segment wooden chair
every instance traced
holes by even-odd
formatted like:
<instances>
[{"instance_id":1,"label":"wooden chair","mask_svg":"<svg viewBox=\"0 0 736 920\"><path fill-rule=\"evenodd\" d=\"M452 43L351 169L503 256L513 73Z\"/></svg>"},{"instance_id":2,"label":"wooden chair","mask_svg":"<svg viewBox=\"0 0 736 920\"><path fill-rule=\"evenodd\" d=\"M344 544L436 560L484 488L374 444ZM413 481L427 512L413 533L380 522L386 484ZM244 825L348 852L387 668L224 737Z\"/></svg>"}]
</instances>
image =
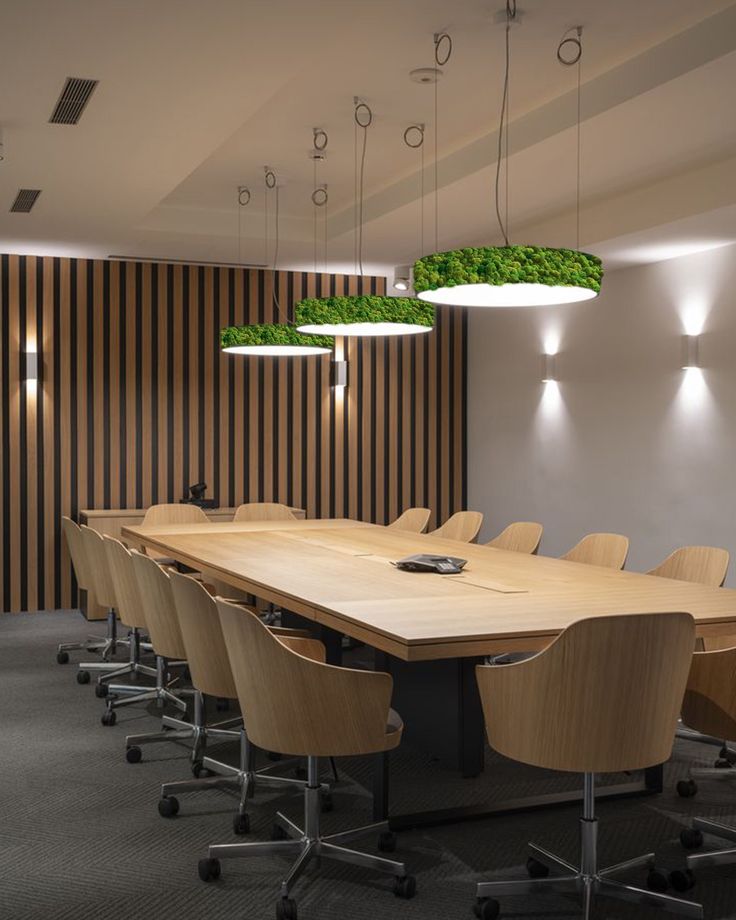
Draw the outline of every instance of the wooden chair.
<instances>
[{"instance_id":1,"label":"wooden chair","mask_svg":"<svg viewBox=\"0 0 736 920\"><path fill-rule=\"evenodd\" d=\"M131 641L130 661L125 667L100 679L101 695L107 697L107 706L101 722L106 725L114 725L116 721L116 710L121 707L155 700L161 707L167 702L186 712L186 702L168 690L167 683L168 664L165 657L174 649L161 631L158 619L153 615L150 620L147 615L152 599L140 588L133 563L139 553L131 553L119 540L106 535L101 541L103 555L106 559L120 620L130 629ZM164 739L160 735L129 736L126 740L126 758L133 764L141 759L139 744ZM143 665L139 659L142 633L149 633L151 640L151 646L156 658L156 668ZM115 678L126 675L141 675L155 678L155 686L110 683Z\"/></svg>"},{"instance_id":2,"label":"wooden chair","mask_svg":"<svg viewBox=\"0 0 736 920\"><path fill-rule=\"evenodd\" d=\"M693 777L708 777L720 779L733 779L736 774L733 768L736 757L727 747L727 742L736 742L736 647L727 649L694 653L682 708L683 721L689 727L714 741L723 739L722 758L714 769L693 770L689 779L678 783L678 792L686 798L697 794L697 786ZM736 827L701 818L694 818L691 828L682 831L680 837L682 845L690 851L702 846L704 832L728 841L733 845L728 849L687 856L688 870L706 866L736 863Z\"/></svg>"},{"instance_id":3,"label":"wooden chair","mask_svg":"<svg viewBox=\"0 0 736 920\"><path fill-rule=\"evenodd\" d=\"M579 542L560 558L568 561L610 568L618 570L623 569L628 554L629 542L628 538L622 535L607 533L593 533L585 536Z\"/></svg>"},{"instance_id":4,"label":"wooden chair","mask_svg":"<svg viewBox=\"0 0 736 920\"><path fill-rule=\"evenodd\" d=\"M469 543L475 542L483 521L483 514L475 511L460 511L452 515L443 525L430 533L433 536Z\"/></svg>"},{"instance_id":5,"label":"wooden chair","mask_svg":"<svg viewBox=\"0 0 736 920\"><path fill-rule=\"evenodd\" d=\"M87 593L87 620L107 618L108 630L107 637L89 636L84 642L67 642L58 644L56 660L58 664L67 664L70 659L69 652L73 650L93 651L101 653L101 660L106 661L116 650L116 619L114 611L106 611L100 616L99 611L104 609L96 602L92 589L92 582L86 558L84 543L79 526L70 517L62 516L62 529L72 563L78 587Z\"/></svg>"},{"instance_id":6,"label":"wooden chair","mask_svg":"<svg viewBox=\"0 0 736 920\"><path fill-rule=\"evenodd\" d=\"M387 526L391 529L414 533L424 533L431 515L431 510L424 508L409 508L403 512L400 516Z\"/></svg>"},{"instance_id":7,"label":"wooden chair","mask_svg":"<svg viewBox=\"0 0 736 920\"><path fill-rule=\"evenodd\" d=\"M486 544L487 546L499 549L530 554L536 554L542 537L543 528L541 524L530 522L516 522L507 526L501 533Z\"/></svg>"},{"instance_id":8,"label":"wooden chair","mask_svg":"<svg viewBox=\"0 0 736 920\"><path fill-rule=\"evenodd\" d=\"M653 853L603 870L597 866L597 821L595 815L595 774L641 770L666 761L670 756L690 663L695 633L693 618L685 612L595 617L574 623L543 651L529 660L506 666L478 665L476 672L490 746L508 758L538 767L584 774L584 804L581 825L581 859L579 868L536 846L527 865L531 879L478 884L476 914L484 920L495 918L500 910L495 896L528 894L543 889L582 894L587 918L596 894L649 903L702 918L702 907L658 893L668 886L666 876L655 870ZM657 890L647 891L612 880L612 876L639 866L649 867L648 885ZM555 876L546 878L551 866Z\"/></svg>"},{"instance_id":9,"label":"wooden chair","mask_svg":"<svg viewBox=\"0 0 736 920\"><path fill-rule=\"evenodd\" d=\"M239 807L233 818L233 829L236 834L247 834L251 827L246 809L247 800L261 784L304 788L304 781L269 774L276 766L283 767L283 762L255 770L255 753L244 730L241 717L210 726L206 719L205 696L215 697L220 701L237 700L237 693L215 600L201 583L189 576L174 571L156 576L143 556L144 561L138 563L143 585L148 574L151 586L163 591L163 577L167 580L195 691L194 722L196 732L192 760L196 779L164 783L161 787L161 796L158 807L162 817L172 817L179 813L180 806L176 795L215 787L234 792L239 796ZM318 660L324 660L324 646L305 631L277 629L282 639L303 654ZM238 766L232 766L207 756L207 742L211 739L217 741L237 739L240 744L240 761ZM200 778L198 773L203 770L216 774L211 778Z\"/></svg>"},{"instance_id":10,"label":"wooden chair","mask_svg":"<svg viewBox=\"0 0 736 920\"><path fill-rule=\"evenodd\" d=\"M203 510L196 505L185 503L164 503L150 506L146 511L141 526L147 526L171 524L186 524L209 523L209 519Z\"/></svg>"},{"instance_id":11,"label":"wooden chair","mask_svg":"<svg viewBox=\"0 0 736 920\"><path fill-rule=\"evenodd\" d=\"M289 648L254 615L238 607L218 599L217 604L222 628L248 736L253 743L266 750L308 757L308 778L305 790L305 826L303 830L279 812L273 840L267 843L226 844L209 847L209 858L200 861L199 874L205 882L220 876L220 858L272 854L296 856L296 861L282 883L276 913L278 920L296 920L296 904L289 896L293 885L312 857L335 859L395 875L395 894L410 898L415 893L415 880L406 874L404 863L357 852L342 845L350 839L368 831L383 831L378 847L393 850L394 838L387 834L387 822L324 837L320 832L319 757L372 754L391 750L399 744L403 728L400 718L390 710L392 679L389 674L335 667L308 658Z\"/></svg>"},{"instance_id":12,"label":"wooden chair","mask_svg":"<svg viewBox=\"0 0 736 920\"><path fill-rule=\"evenodd\" d=\"M729 563L729 553L724 549L706 546L686 546L675 550L661 563L646 574L721 588L724 584Z\"/></svg>"},{"instance_id":13,"label":"wooden chair","mask_svg":"<svg viewBox=\"0 0 736 920\"><path fill-rule=\"evenodd\" d=\"M283 504L267 502L262 502L258 503L246 503L238 506L233 517L233 521L262 521L285 520L296 520L297 518L289 508Z\"/></svg>"}]
</instances>

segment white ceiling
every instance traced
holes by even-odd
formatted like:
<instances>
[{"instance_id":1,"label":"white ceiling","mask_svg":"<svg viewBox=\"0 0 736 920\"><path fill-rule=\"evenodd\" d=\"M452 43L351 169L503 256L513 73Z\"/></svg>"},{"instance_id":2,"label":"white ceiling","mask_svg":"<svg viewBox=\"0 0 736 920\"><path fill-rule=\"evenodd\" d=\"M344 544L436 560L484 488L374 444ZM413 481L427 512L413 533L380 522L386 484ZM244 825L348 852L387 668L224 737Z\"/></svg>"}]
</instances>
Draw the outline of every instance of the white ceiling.
<instances>
[{"instance_id":1,"label":"white ceiling","mask_svg":"<svg viewBox=\"0 0 736 920\"><path fill-rule=\"evenodd\" d=\"M269 164L280 178L280 265L302 269L313 265L312 161L307 157L315 125L329 132L328 156L317 177L329 186L327 265L339 271L353 267L354 94L368 101L374 112L366 160L364 269L386 273L393 266L421 255L419 154L403 146L402 133L410 122L426 122L424 250L434 248L434 90L409 81L409 70L433 64L432 33L446 29L454 39L454 52L438 88L439 246L499 242L491 200L503 62L503 28L493 21L498 1L396 0L320 0L308 6L295 0L220 0L215 4L192 0L5 0L0 7L0 116L6 155L0 166L0 248L5 251L263 262L263 165ZM731 89L736 83L736 4L722 0L519 0L523 21L512 29L510 204L512 239L556 245L575 244L575 71L559 66L554 53L563 31L576 24L584 25L581 241L613 267L736 241L736 130ZM46 123L66 76L94 77L101 81L77 127ZM11 214L7 211L20 186L44 190L31 215ZM238 213L235 190L243 183L253 190L252 203ZM325 265L321 223L318 267Z\"/></svg>"}]
</instances>

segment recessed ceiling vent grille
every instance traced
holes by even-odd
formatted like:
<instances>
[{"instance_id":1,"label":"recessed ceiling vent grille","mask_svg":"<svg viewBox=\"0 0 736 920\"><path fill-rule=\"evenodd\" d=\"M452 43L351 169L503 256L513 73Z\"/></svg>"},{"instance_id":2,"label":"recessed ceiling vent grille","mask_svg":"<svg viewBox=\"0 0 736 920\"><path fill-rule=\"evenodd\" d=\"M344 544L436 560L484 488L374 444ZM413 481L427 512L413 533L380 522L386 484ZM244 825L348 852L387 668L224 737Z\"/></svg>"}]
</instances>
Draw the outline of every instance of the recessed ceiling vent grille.
<instances>
[{"instance_id":1,"label":"recessed ceiling vent grille","mask_svg":"<svg viewBox=\"0 0 736 920\"><path fill-rule=\"evenodd\" d=\"M41 193L41 189L20 189L10 209L11 212L22 213L29 213L35 204L38 198Z\"/></svg>"},{"instance_id":2,"label":"recessed ceiling vent grille","mask_svg":"<svg viewBox=\"0 0 736 920\"><path fill-rule=\"evenodd\" d=\"M98 84L98 80L68 77L48 123L70 125L77 124L93 92Z\"/></svg>"}]
</instances>

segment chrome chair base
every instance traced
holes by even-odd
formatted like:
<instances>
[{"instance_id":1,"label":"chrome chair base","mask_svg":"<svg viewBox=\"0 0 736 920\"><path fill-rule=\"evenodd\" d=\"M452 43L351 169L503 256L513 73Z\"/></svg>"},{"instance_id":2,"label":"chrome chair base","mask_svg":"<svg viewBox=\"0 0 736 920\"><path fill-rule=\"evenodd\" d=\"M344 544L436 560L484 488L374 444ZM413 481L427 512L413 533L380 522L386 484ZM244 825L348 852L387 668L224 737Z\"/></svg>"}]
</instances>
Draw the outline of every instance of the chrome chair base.
<instances>
[{"instance_id":1,"label":"chrome chair base","mask_svg":"<svg viewBox=\"0 0 736 920\"><path fill-rule=\"evenodd\" d=\"M659 891L635 887L615 880L614 876L636 868L649 868L650 872L654 872L654 854L646 854L603 869L597 867L597 821L594 810L594 776L585 774L584 813L580 820L581 836L581 866L577 867L554 854L530 843L533 861L528 867L532 877L528 879L477 883L475 913L482 920L492 920L500 914L496 897L535 894L547 891L575 895L580 898L585 919L591 918L595 897L602 896L652 906L699 920L703 919L703 909L700 904L671 896ZM559 874L546 876L550 868Z\"/></svg>"},{"instance_id":2,"label":"chrome chair base","mask_svg":"<svg viewBox=\"0 0 736 920\"><path fill-rule=\"evenodd\" d=\"M687 867L692 870L703 867L730 864L736 862L736 846L723 850L687 855ZM695 818L692 823L692 829L715 836L721 839L736 843L736 828L706 819Z\"/></svg>"},{"instance_id":3,"label":"chrome chair base","mask_svg":"<svg viewBox=\"0 0 736 920\"><path fill-rule=\"evenodd\" d=\"M259 770L255 770L255 752L250 744L240 719L219 723L210 727L204 723L204 707L200 695L195 698L195 722L190 736L194 737L191 760L196 779L170 782L162 784L158 812L164 817L174 817L179 811L179 804L175 794L202 791L215 788L237 795L239 799L238 809L233 818L234 833L243 834L248 833L250 829L246 807L248 798L255 794L256 787L262 784L304 789L307 785L307 781L286 777L271 775L277 764L271 764ZM238 766L233 766L204 755L208 740L231 740L238 737L240 741L240 757ZM198 775L201 770L206 770L216 775L202 778ZM329 787L321 784L320 791L327 792ZM170 724L176 720L165 719L164 724ZM234 725L238 725L238 731L231 730ZM166 740L170 736L165 735L161 740Z\"/></svg>"},{"instance_id":4,"label":"chrome chair base","mask_svg":"<svg viewBox=\"0 0 736 920\"><path fill-rule=\"evenodd\" d=\"M281 813L277 814L272 841L235 844L210 845L207 858L199 861L199 876L205 882L220 877L220 859L275 855L296 857L280 884L279 897L282 904L290 903L289 897L294 885L312 859L322 857L389 874L395 877L394 893L400 897L411 898L417 889L413 877L407 875L405 863L354 850L343 845L355 838L373 832L392 837L386 821L325 836L320 833L320 791L318 758L310 757L308 761L308 778L304 788L304 828L301 828ZM276 909L279 916L286 916L290 911ZM393 849L393 846L384 845L384 849Z\"/></svg>"},{"instance_id":5,"label":"chrome chair base","mask_svg":"<svg viewBox=\"0 0 736 920\"><path fill-rule=\"evenodd\" d=\"M107 612L107 630L105 636L91 635L83 642L61 643L57 646L57 660L59 664L67 663L69 658L68 651L79 650L87 652L100 652L100 660L79 665L79 669L91 670L100 669L101 664L109 661L110 657L116 654L118 646L129 644L127 640L117 638L117 622L115 613L112 609Z\"/></svg>"},{"instance_id":6,"label":"chrome chair base","mask_svg":"<svg viewBox=\"0 0 736 920\"><path fill-rule=\"evenodd\" d=\"M187 704L181 695L197 693L189 688L183 688L174 694L169 688L172 682L166 680L168 667L185 666L185 662L169 662L157 655L155 669L140 664L137 660L133 660L119 672L101 676L98 680L98 689L104 687L104 691L97 694L106 697L106 710L101 719L104 725L115 725L115 710L124 706L151 701L156 701L161 709L167 701L183 712L187 712ZM143 674L156 677L156 685L144 687L134 684L107 684L104 680L113 678L117 673L126 674ZM190 723L183 723L191 729ZM130 657L133 659L133 650ZM170 732L167 737L171 737Z\"/></svg>"}]
</instances>

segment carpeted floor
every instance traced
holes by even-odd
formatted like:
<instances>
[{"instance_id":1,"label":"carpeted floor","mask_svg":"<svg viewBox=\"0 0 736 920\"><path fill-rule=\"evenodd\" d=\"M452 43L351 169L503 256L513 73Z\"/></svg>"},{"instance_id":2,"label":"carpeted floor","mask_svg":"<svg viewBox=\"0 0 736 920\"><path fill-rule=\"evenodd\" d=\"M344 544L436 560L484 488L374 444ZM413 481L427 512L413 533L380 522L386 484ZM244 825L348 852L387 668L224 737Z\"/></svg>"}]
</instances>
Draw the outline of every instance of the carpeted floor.
<instances>
[{"instance_id":1,"label":"carpeted floor","mask_svg":"<svg viewBox=\"0 0 736 920\"><path fill-rule=\"evenodd\" d=\"M75 683L75 665L55 664L55 643L84 636L90 628L77 613L0 615L0 917L4 920L138 920L271 920L282 864L270 859L224 862L221 880L205 885L197 877L197 862L209 843L237 841L231 831L232 799L220 791L181 796L181 815L170 821L158 815L159 783L189 776L186 749L169 743L147 746L142 764L128 765L124 758L124 734L157 729L156 710L121 709L116 727L104 728L99 720L103 705L90 687ZM470 919L476 880L508 875L524 877L525 847L530 838L575 862L577 846L577 808L564 808L401 834L398 852L418 881L418 895L410 902L395 899L388 878L327 861L309 871L295 890L300 920ZM683 801L674 792L674 780L685 775L690 762L711 763L715 750L679 742L667 772L667 789L662 796L600 804L600 861L606 865L654 849L662 869L684 865L677 835L691 815L701 814L736 824L736 782L702 782L699 797ZM487 771L477 780L464 780L404 746L392 757L393 801L401 811L477 802L566 787L571 780L517 766L488 753ZM334 789L335 811L324 818L327 830L369 822L368 764L345 759L340 762L341 781ZM700 872L692 897L704 902L706 918L736 918L736 865ZM579 916L575 901L559 897L504 899L503 917L564 919ZM299 799L260 791L251 804L252 839L267 839L276 809L300 819ZM653 918L654 909L599 900L597 918ZM642 883L641 873L633 873L631 883ZM375 841L367 838L364 849L374 848Z\"/></svg>"}]
</instances>

